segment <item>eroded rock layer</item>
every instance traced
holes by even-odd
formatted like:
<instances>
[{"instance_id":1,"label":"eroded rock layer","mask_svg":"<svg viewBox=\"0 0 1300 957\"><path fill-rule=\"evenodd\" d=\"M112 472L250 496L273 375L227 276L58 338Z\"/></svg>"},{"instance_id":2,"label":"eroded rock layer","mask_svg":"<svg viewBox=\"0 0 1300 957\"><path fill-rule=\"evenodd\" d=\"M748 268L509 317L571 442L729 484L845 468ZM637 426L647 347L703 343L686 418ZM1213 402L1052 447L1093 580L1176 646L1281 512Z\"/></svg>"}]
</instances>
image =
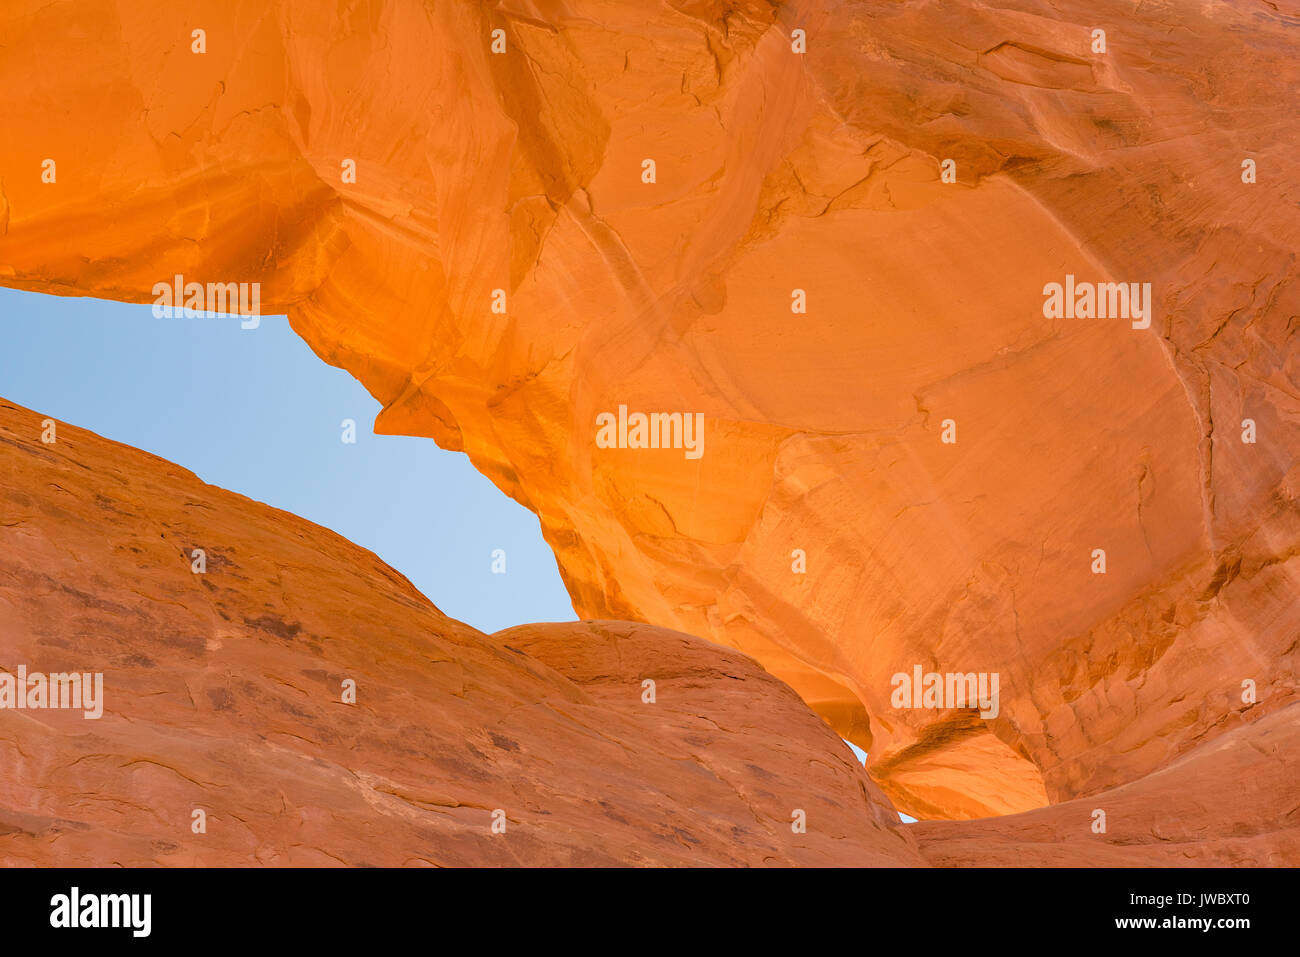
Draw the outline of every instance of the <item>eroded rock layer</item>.
<instances>
[{"instance_id":1,"label":"eroded rock layer","mask_svg":"<svg viewBox=\"0 0 1300 957\"><path fill-rule=\"evenodd\" d=\"M157 281L261 282L264 310L282 310L321 357L350 371L384 404L378 430L424 435L465 453L503 490L537 512L581 616L640 620L711 638L753 655L870 755L874 774L899 807L927 817L971 817L1022 810L1120 787L1296 700L1295 652L1300 626L1300 393L1296 120L1300 10L1294 2L1127 3L1116 0L794 3L601 0L429 4L398 0L341 8L304 0L14 2L0 10L0 80L17 94L0 101L0 282L25 289L147 302ZM1001 675L998 717L893 706L891 676L924 670ZM1150 328L1121 319L1046 319L1042 289L1067 277L1152 285ZM703 451L598 447L597 416L628 410L704 414ZM57 160L57 181L42 181L43 160Z\"/></svg>"},{"instance_id":2,"label":"eroded rock layer","mask_svg":"<svg viewBox=\"0 0 1300 957\"><path fill-rule=\"evenodd\" d=\"M1196 747L1163 768L1129 784L1050 807L1003 817L961 822L921 822L911 828L926 859L939 866L1091 867L1180 866L1242 867L1293 866L1300 860L1300 818L1297 814L1295 782L1300 781L1300 705L1290 705L1249 726L1237 728Z\"/></svg>"},{"instance_id":3,"label":"eroded rock layer","mask_svg":"<svg viewBox=\"0 0 1300 957\"><path fill-rule=\"evenodd\" d=\"M305 520L210 486L168 462L62 424L52 445L41 443L42 417L0 401L0 677L102 673L101 717L85 718L86 709L0 708L0 863L8 865L398 866L403 865L919 865L915 842L848 749L793 692L740 653L685 635L642 624L589 622L526 626L491 638L445 616L374 555ZM204 549L207 571L195 574L193 553ZM355 703L344 703L344 681L355 681ZM654 703L644 700L646 678L654 681Z\"/></svg>"}]
</instances>

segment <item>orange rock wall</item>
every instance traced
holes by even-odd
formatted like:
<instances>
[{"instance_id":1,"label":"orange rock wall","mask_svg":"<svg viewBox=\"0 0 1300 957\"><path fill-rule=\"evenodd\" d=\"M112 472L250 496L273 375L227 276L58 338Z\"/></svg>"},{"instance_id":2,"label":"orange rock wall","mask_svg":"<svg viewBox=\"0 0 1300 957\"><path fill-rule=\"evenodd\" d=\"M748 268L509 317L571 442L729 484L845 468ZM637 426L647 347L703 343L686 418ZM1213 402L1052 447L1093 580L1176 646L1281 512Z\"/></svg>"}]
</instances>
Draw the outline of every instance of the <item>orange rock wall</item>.
<instances>
[{"instance_id":1,"label":"orange rock wall","mask_svg":"<svg viewBox=\"0 0 1300 957\"><path fill-rule=\"evenodd\" d=\"M1300 404L1295 253L1300 241L1294 114L1296 4L1000 1L984 4L685 2L375 3L340 9L308 1L15 3L0 10L2 100L0 110L0 282L19 288L148 302L153 284L179 273L203 281L261 281L264 311L282 310L321 357L352 372L385 406L375 427L462 449L500 488L538 513L580 616L640 620L710 638L752 654L871 755L873 774L901 809L935 818L1014 812L1123 785L1293 701L1300 616ZM926 670L1000 672L1002 705L995 720L890 707L891 674ZM1092 281L1151 282L1155 303L1150 330L1113 320L1044 319L1042 287L1068 274ZM595 416L621 406L705 414L705 454L596 448ZM1107 550L1107 574L1090 572L1092 549ZM57 183L41 182L42 159L57 158ZM957 183L940 182L940 160L955 159ZM1257 443L1239 441L1244 417L1258 423ZM1241 182L1242 159L1257 161L1258 183ZM792 290L806 291L807 314L791 313ZM1107 52L1091 51L1092 29L1106 29ZM807 53L792 52L792 30L806 30ZM506 53L491 53L491 30L504 30ZM190 52L196 28L206 30L207 53ZM1257 704L1240 700L1245 679L1257 682ZM957 423L957 444L940 441L946 419ZM356 160L356 183L341 181L343 160ZM807 572L792 572L792 550L806 552Z\"/></svg>"}]
</instances>

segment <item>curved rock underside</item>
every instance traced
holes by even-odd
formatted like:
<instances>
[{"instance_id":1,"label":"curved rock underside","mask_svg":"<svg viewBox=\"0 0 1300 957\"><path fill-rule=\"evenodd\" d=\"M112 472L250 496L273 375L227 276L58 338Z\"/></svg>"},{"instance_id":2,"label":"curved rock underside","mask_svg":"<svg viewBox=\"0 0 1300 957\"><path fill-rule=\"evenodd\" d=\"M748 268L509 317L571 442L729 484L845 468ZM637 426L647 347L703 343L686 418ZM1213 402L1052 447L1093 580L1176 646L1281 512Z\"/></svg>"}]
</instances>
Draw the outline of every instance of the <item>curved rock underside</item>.
<instances>
[{"instance_id":1,"label":"curved rock underside","mask_svg":"<svg viewBox=\"0 0 1300 957\"><path fill-rule=\"evenodd\" d=\"M1300 10L1295 2L1126 3L1092 0L925 3L593 2L373 3L339 11L311 1L16 3L0 11L0 78L24 95L0 99L0 283L45 292L149 302L159 280L262 282L263 312L282 311L321 357L352 372L384 405L376 430L428 436L468 457L504 491L537 513L580 616L641 621L708 638L750 654L870 756L871 774L897 807L927 818L968 818L1036 809L1038 834L1065 809L1146 781L1202 782L1219 742L1291 741L1300 625L1300 393L1296 120ZM1065 278L1152 284L1152 322L1044 318L1043 288ZM704 414L704 454L597 447L596 416L619 409ZM999 715L891 707L892 674L925 671L1000 674ZM980 825L1014 846L1016 818ZM43 159L57 159L57 183L41 182ZM954 159L957 183L940 182L941 160ZM206 30L206 53L190 52L193 29ZM792 30L806 31L807 53L792 51ZM1258 182L1243 183L1243 159L1256 162ZM807 313L792 313L794 289L806 292Z\"/></svg>"}]
</instances>

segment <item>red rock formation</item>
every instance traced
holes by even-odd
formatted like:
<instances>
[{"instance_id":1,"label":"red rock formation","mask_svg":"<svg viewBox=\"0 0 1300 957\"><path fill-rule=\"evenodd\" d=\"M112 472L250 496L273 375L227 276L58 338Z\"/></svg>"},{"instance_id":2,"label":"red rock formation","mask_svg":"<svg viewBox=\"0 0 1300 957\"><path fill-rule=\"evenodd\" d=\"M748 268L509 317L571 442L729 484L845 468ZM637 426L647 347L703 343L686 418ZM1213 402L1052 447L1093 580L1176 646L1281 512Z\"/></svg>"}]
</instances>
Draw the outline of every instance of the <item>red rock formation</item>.
<instances>
[{"instance_id":1,"label":"red rock formation","mask_svg":"<svg viewBox=\"0 0 1300 957\"><path fill-rule=\"evenodd\" d=\"M831 732L792 692L742 655L683 634L627 621L523 625L489 637L444 616L376 557L311 523L208 485L168 462L60 423L57 442L43 445L41 416L0 402L0 667L6 673L103 672L102 718L86 719L79 710L0 709L0 860L12 865L808 864L857 866L1286 864L1300 858L1300 832L1293 813L1300 722L1295 706L1230 731L1133 784L1037 811L980 821L900 825L888 802ZM505 810L506 833L492 834L492 811ZM356 681L356 704L342 701L343 679ZM796 808L806 813L807 833L789 829ZM206 572L193 572L194 548L205 549ZM206 833L191 830L196 808L206 812ZM1091 830L1097 808L1106 811L1106 833Z\"/></svg>"},{"instance_id":2,"label":"red rock formation","mask_svg":"<svg viewBox=\"0 0 1300 957\"><path fill-rule=\"evenodd\" d=\"M1079 799L1007 817L961 822L921 822L910 827L927 859L940 866L1088 866L1092 867L1177 866L1293 866L1300 858L1300 825L1296 812L1296 782L1300 780L1300 705L1278 710L1252 725L1240 726L1202 744L1161 769L1131 783Z\"/></svg>"},{"instance_id":3,"label":"red rock formation","mask_svg":"<svg viewBox=\"0 0 1300 957\"><path fill-rule=\"evenodd\" d=\"M304 520L208 485L168 462L60 423L55 444L41 444L42 417L0 401L0 669L9 674L103 672L102 718L71 710L0 710L0 862L10 865L305 865L638 864L921 865L913 840L844 744L785 686L737 652L649 625L592 622L526 626L491 638L445 616L375 556ZM195 548L206 551L206 574L191 571ZM355 705L342 702L342 681L356 681ZM191 831L195 808L206 813L206 834ZM642 703L644 678L655 680L655 703ZM806 834L791 829L795 808L806 813ZM505 833L491 831L495 809L505 811Z\"/></svg>"},{"instance_id":4,"label":"red rock formation","mask_svg":"<svg viewBox=\"0 0 1300 957\"><path fill-rule=\"evenodd\" d=\"M1295 700L1295 647L1300 628L1300 461L1295 123L1295 2L1188 4L1007 0L976 4L678 2L652 7L626 0L428 5L392 0L346 13L306 0L172 4L143 0L56 5L18 0L0 12L4 88L25 93L0 100L0 282L21 288L148 302L158 280L255 281L322 358L350 370L384 403L379 430L425 435L467 454L503 490L537 512L582 616L641 620L708 637L750 653L871 754L875 777L903 810L955 818L1014 811L1121 787ZM890 707L890 676L918 665L938 671L1001 673L1001 714L989 722ZM1064 278L1151 283L1156 307L1149 330L1122 321L1044 319L1042 288ZM705 454L596 448L595 417L619 407L705 414ZM1094 548L1107 550L1107 574L1091 574ZM57 183L41 182L44 158L57 158ZM807 314L791 313L793 289L807 292ZM940 182L941 160L954 159L957 183ZM206 30L206 53L191 53L192 30ZM1258 442L1240 441L1243 419L1257 423ZM1243 159L1257 162L1258 183L1242 182ZM792 30L806 30L807 53L792 51ZM506 52L491 53L491 30L504 30ZM955 446L939 439L946 419L957 423ZM806 552L807 573L792 572L792 550ZM507 292L506 314L491 311L495 289Z\"/></svg>"}]
</instances>

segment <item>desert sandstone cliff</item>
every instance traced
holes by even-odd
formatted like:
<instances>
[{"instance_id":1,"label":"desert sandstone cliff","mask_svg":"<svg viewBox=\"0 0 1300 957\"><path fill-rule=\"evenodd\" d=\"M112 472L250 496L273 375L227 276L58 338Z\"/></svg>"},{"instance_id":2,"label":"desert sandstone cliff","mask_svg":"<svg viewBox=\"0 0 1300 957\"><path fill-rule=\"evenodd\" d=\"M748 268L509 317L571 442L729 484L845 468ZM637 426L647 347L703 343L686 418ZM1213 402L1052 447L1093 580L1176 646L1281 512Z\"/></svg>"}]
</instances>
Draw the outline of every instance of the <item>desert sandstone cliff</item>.
<instances>
[{"instance_id":1,"label":"desert sandstone cliff","mask_svg":"<svg viewBox=\"0 0 1300 957\"><path fill-rule=\"evenodd\" d=\"M899 808L927 817L974 818L1082 799L1176 768L1218 739L1245 742L1294 712L1300 611L1300 298L1295 259L1300 237L1294 100L1300 9L1294 2L793 2L384 2L338 10L309 0L14 2L0 13L0 105L0 282L24 289L148 302L157 281L261 282L264 312L282 310L321 357L352 372L386 406L375 426L460 449L503 490L538 513L580 616L638 620L708 638L750 654L871 755L872 774ZM918 665L939 672L999 672L999 717L892 708L890 677ZM1065 277L1152 284L1151 324L1044 317L1043 286ZM704 414L704 454L597 447L595 417L619 409ZM57 182L42 182L43 160L57 161ZM1106 550L1106 574L1093 574L1095 548ZM956 183L941 182L942 160L953 159Z\"/></svg>"}]
</instances>

